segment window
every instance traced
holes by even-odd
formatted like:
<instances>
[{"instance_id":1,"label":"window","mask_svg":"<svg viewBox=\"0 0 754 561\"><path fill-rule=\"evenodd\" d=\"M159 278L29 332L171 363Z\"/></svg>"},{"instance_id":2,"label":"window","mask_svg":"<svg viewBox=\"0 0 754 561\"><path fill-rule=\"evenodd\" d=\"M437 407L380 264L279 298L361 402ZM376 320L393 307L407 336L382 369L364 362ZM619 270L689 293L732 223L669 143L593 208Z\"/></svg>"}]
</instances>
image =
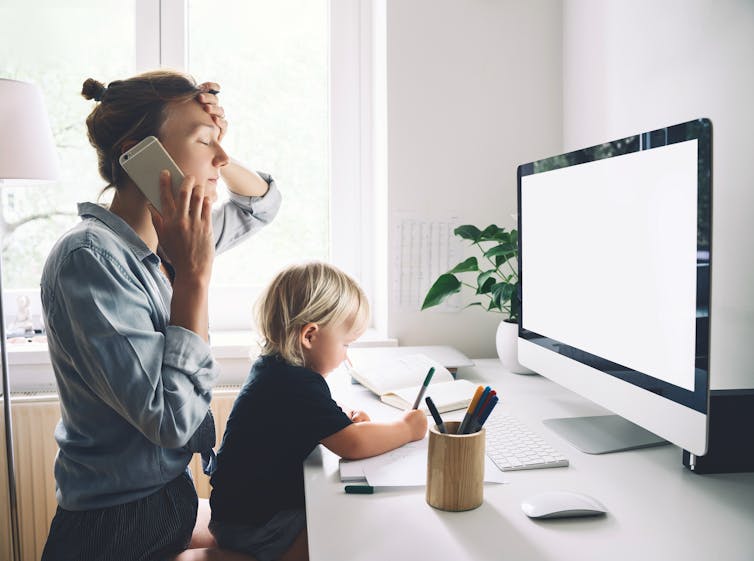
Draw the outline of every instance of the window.
<instances>
[{"instance_id":1,"label":"window","mask_svg":"<svg viewBox=\"0 0 754 561\"><path fill-rule=\"evenodd\" d=\"M213 326L221 320L234 327L249 327L256 288L262 286L285 264L305 258L326 260L330 259L329 124L328 90L329 76L329 13L327 0L226 0L220 3L210 0L191 0L188 4L188 71L200 81L213 80L221 85L220 99L228 114L229 130L223 145L230 154L254 169L271 172L283 194L284 202L275 221L251 239L216 258L213 274Z\"/></svg>"},{"instance_id":2,"label":"window","mask_svg":"<svg viewBox=\"0 0 754 561\"><path fill-rule=\"evenodd\" d=\"M87 0L37 0L31 5L21 0L7 0L0 5L0 76L36 82L43 90L61 162L62 176L58 184L32 188L2 188L2 223L4 230L5 289L36 289L47 252L63 232L78 222L75 202L98 199L105 182L97 174L96 156L86 137L85 118L94 105L79 95L83 80L90 77L106 82L160 66L187 70L200 82L211 80L222 84L221 102L228 111L230 126L225 144L230 154L255 169L272 173L282 190L285 202L275 222L248 241L216 259L210 303L213 329L248 329L251 324L251 305L259 288L284 264L301 259L327 259L349 271L369 290L372 285L368 235L373 222L365 213L371 186L362 170L362 160L369 151L361 141L364 115L361 102L365 58L358 53L365 45L358 30L368 23L370 0L221 0L144 0L91 2ZM331 45L353 50L346 65L331 56ZM333 94L338 98L337 115L331 113ZM12 318L14 306L11 301L5 309ZM337 84L330 79L338 72Z\"/></svg>"},{"instance_id":3,"label":"window","mask_svg":"<svg viewBox=\"0 0 754 561\"><path fill-rule=\"evenodd\" d=\"M80 96L83 81L90 76L103 82L134 73L134 2L107 2L93 3L88 0L36 0L32 3L21 0L4 0L0 5L0 77L36 82L42 89L61 163L61 178L57 183L24 187L0 186L2 197L0 211L3 246L3 283L5 288L26 289L38 287L45 258L57 238L77 222L76 201L96 200L104 184L97 171L96 154L87 141L85 119L94 104ZM3 309L13 312L15 304Z\"/></svg>"}]
</instances>

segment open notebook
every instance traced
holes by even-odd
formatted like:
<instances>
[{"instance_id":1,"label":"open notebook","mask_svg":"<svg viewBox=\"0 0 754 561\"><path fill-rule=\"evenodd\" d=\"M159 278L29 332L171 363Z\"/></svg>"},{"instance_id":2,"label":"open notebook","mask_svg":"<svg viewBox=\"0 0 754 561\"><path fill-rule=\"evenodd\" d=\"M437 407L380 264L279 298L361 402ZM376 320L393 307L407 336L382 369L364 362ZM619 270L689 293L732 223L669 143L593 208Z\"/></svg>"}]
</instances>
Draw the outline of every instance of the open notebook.
<instances>
[{"instance_id":1,"label":"open notebook","mask_svg":"<svg viewBox=\"0 0 754 561\"><path fill-rule=\"evenodd\" d=\"M425 394L431 397L440 413L468 407L477 386L466 380L455 380L450 372L438 362L422 354L396 356L387 354L383 356L373 354L371 359L360 358L347 367L353 378L378 396L385 403L404 410L411 408L429 369L434 366L435 372ZM422 399L420 407L423 411L427 411L426 405Z\"/></svg>"}]
</instances>

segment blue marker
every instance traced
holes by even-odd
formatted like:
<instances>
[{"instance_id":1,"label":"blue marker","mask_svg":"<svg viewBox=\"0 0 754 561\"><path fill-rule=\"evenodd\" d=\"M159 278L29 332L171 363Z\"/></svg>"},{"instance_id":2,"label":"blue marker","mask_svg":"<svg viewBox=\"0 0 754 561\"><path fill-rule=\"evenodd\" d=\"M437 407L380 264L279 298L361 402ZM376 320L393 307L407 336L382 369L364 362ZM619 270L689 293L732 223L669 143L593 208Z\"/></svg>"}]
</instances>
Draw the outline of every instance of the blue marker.
<instances>
[{"instance_id":1,"label":"blue marker","mask_svg":"<svg viewBox=\"0 0 754 561\"><path fill-rule=\"evenodd\" d=\"M467 413L458 429L457 434L467 434L467 429L470 428L471 422L474 416L476 416L479 409L484 402L484 401L491 390L490 386L486 386L475 405L472 412L471 407L467 412Z\"/></svg>"},{"instance_id":2,"label":"blue marker","mask_svg":"<svg viewBox=\"0 0 754 561\"><path fill-rule=\"evenodd\" d=\"M477 431L481 429L483 425L486 421L495 406L499 400L499 396L493 396L485 410L482 413L477 422Z\"/></svg>"}]
</instances>

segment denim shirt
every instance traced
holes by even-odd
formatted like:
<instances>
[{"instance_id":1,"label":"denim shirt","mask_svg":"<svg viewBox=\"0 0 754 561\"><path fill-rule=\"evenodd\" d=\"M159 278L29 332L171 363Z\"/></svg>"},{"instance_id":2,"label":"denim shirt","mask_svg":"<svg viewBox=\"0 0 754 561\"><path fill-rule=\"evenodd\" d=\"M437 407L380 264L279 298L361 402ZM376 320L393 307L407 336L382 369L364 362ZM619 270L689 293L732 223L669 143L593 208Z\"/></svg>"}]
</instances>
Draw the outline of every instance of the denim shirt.
<instances>
[{"instance_id":1,"label":"denim shirt","mask_svg":"<svg viewBox=\"0 0 754 561\"><path fill-rule=\"evenodd\" d=\"M41 296L50 355L60 397L61 419L54 433L60 449L55 464L58 504L66 510L91 510L125 503L150 495L185 471L192 455L185 445L205 418L219 370L208 345L199 335L169 322L172 287L160 270L160 258L148 248L128 224L105 208L88 202L78 205L82 221L55 244L45 264L41 282ZM271 221L279 209L281 196L270 176L262 175L271 187L263 197L249 197L230 194L230 199L212 213L216 251L223 252Z\"/></svg>"}]
</instances>

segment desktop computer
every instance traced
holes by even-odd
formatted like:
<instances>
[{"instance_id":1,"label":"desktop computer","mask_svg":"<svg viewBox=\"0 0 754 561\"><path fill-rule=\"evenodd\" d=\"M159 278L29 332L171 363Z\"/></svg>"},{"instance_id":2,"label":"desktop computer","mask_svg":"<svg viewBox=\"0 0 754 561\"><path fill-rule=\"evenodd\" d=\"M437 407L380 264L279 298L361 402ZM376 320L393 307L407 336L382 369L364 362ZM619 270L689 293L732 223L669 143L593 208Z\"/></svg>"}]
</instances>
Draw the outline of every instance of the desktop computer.
<instances>
[{"instance_id":1,"label":"desktop computer","mask_svg":"<svg viewBox=\"0 0 754 561\"><path fill-rule=\"evenodd\" d=\"M754 442L750 427L754 427L754 390L710 393L710 348L709 344L712 247L712 127L709 119L699 119L521 165L518 170L518 213L521 308L518 345L520 363L614 412L617 416L554 420L547 424L586 452L601 453L659 444L667 440L683 448L683 463L698 473L754 470Z\"/></svg>"}]
</instances>

